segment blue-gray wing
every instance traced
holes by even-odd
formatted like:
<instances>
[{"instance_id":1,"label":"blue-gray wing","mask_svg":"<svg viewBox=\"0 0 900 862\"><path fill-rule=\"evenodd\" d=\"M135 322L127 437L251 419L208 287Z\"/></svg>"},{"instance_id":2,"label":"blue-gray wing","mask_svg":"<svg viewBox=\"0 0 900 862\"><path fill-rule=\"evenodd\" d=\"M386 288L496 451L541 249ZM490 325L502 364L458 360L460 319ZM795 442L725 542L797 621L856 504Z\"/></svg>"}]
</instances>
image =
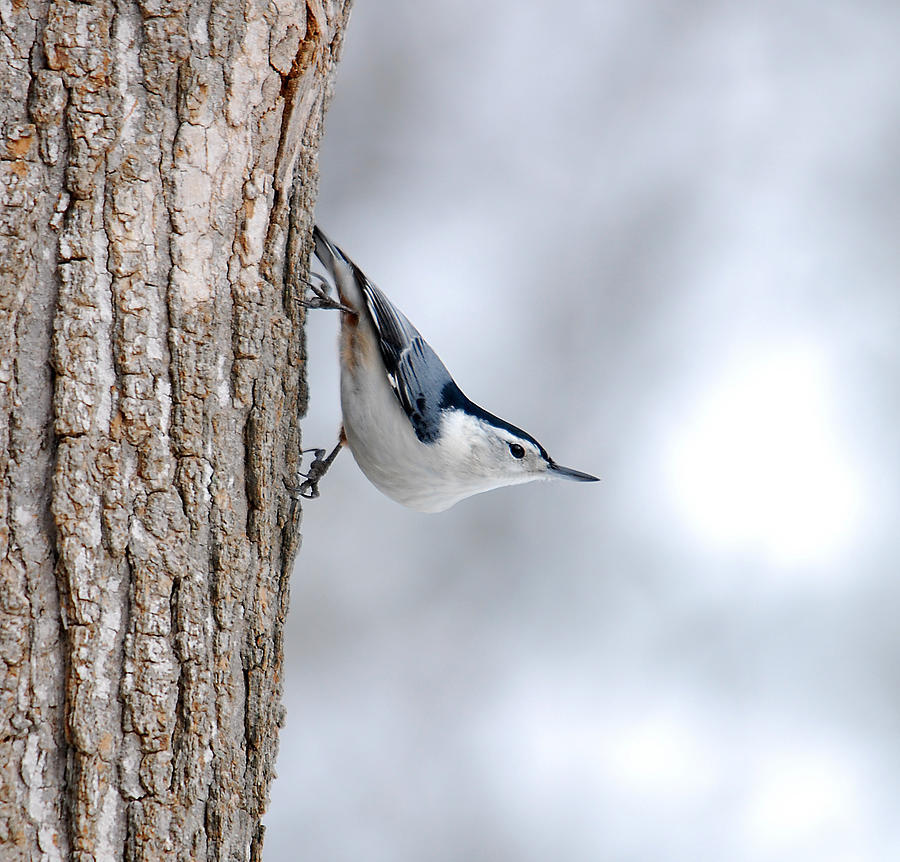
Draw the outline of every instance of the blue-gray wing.
<instances>
[{"instance_id":1,"label":"blue-gray wing","mask_svg":"<svg viewBox=\"0 0 900 862\"><path fill-rule=\"evenodd\" d=\"M424 443L435 443L440 433L441 409L448 393L457 390L451 376L434 351L411 323L361 271L355 267L356 274L379 339L379 344L389 381L419 440Z\"/></svg>"}]
</instances>

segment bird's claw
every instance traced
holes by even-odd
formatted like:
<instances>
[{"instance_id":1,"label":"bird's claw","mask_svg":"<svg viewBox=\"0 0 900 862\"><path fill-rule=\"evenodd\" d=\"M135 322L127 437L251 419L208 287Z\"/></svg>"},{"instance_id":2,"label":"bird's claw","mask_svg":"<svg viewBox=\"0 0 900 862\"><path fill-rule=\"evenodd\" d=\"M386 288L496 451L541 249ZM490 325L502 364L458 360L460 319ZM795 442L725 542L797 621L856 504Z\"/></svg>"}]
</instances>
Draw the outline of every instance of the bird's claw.
<instances>
[{"instance_id":1,"label":"bird's claw","mask_svg":"<svg viewBox=\"0 0 900 862\"><path fill-rule=\"evenodd\" d=\"M329 294L329 283L325 277L317 273L310 273L310 278L316 280L318 285L311 280L303 283L313 292L313 297L302 297L297 300L300 305L306 308L316 309L339 310L353 314L353 309L334 299Z\"/></svg>"},{"instance_id":2,"label":"bird's claw","mask_svg":"<svg viewBox=\"0 0 900 862\"><path fill-rule=\"evenodd\" d=\"M306 297L298 299L298 303L305 308L314 309L340 310L345 312L352 313L352 309L336 300L329 297L323 297L318 295L311 297Z\"/></svg>"},{"instance_id":3,"label":"bird's claw","mask_svg":"<svg viewBox=\"0 0 900 862\"><path fill-rule=\"evenodd\" d=\"M299 497L305 499L317 499L320 495L317 481L307 480L302 483L299 487L295 487L287 486L293 497Z\"/></svg>"},{"instance_id":4,"label":"bird's claw","mask_svg":"<svg viewBox=\"0 0 900 862\"><path fill-rule=\"evenodd\" d=\"M287 478L283 480L286 488L294 498L301 497L305 499L314 499L320 496L318 484L326 473L340 450L343 443L339 443L326 459L325 454L325 449L319 448L314 448L303 450L300 455L312 452L314 457L306 473L297 473L306 479L298 486L289 484Z\"/></svg>"},{"instance_id":5,"label":"bird's claw","mask_svg":"<svg viewBox=\"0 0 900 862\"><path fill-rule=\"evenodd\" d=\"M307 479L298 486L289 483L285 477L284 481L285 487L293 498L315 499L319 497L320 493L318 487L318 482L321 476L310 478L308 474L300 474Z\"/></svg>"}]
</instances>

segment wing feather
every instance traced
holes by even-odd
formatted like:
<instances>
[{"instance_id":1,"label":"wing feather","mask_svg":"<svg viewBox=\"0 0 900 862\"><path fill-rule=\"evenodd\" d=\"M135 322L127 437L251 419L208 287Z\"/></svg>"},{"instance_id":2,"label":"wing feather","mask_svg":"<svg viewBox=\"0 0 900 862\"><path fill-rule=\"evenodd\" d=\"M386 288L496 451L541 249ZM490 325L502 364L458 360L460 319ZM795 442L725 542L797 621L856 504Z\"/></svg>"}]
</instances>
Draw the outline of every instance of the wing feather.
<instances>
[{"instance_id":1,"label":"wing feather","mask_svg":"<svg viewBox=\"0 0 900 862\"><path fill-rule=\"evenodd\" d=\"M455 387L451 376L434 351L408 319L390 301L355 265L354 271L378 336L380 350L389 381L419 440L424 443L436 442L440 432L442 402L447 386Z\"/></svg>"}]
</instances>

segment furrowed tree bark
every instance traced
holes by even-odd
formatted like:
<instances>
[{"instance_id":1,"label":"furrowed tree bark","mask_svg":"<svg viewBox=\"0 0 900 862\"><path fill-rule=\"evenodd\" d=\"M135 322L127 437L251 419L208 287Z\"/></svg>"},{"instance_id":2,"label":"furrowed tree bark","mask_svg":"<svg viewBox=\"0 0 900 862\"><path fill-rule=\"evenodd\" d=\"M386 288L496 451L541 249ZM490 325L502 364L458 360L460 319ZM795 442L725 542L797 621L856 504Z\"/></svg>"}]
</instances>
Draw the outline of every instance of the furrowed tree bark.
<instances>
[{"instance_id":1,"label":"furrowed tree bark","mask_svg":"<svg viewBox=\"0 0 900 862\"><path fill-rule=\"evenodd\" d=\"M350 0L87 0L12 0L0 4L0 625L0 859L15 860L259 859L264 811L281 722L282 634L291 568L298 545L300 511L281 481L296 472L305 395L302 292L317 181L316 156L324 113Z\"/></svg>"}]
</instances>

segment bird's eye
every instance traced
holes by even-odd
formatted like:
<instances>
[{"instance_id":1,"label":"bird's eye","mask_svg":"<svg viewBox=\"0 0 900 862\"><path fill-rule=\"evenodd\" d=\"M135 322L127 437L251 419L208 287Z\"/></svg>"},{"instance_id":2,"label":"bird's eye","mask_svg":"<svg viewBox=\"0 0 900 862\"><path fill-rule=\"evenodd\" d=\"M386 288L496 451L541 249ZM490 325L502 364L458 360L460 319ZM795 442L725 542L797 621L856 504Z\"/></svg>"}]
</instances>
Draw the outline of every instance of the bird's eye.
<instances>
[{"instance_id":1,"label":"bird's eye","mask_svg":"<svg viewBox=\"0 0 900 862\"><path fill-rule=\"evenodd\" d=\"M509 444L509 449L510 453L514 458L518 459L522 459L525 455L525 451L524 447L517 443Z\"/></svg>"}]
</instances>

